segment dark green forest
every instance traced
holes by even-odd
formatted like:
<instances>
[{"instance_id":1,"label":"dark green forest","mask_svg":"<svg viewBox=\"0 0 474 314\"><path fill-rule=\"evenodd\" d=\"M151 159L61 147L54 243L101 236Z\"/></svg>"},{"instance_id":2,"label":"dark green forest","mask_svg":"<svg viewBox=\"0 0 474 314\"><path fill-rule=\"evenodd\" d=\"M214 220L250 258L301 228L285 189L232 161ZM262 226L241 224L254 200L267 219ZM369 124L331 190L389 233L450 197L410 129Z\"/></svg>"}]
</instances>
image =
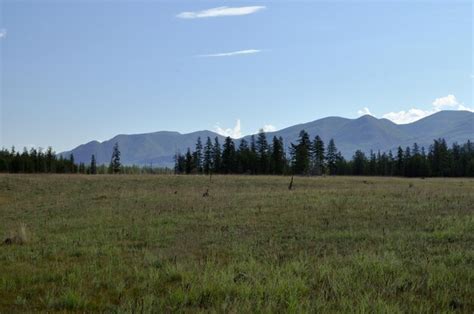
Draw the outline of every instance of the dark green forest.
<instances>
[{"instance_id":1,"label":"dark green forest","mask_svg":"<svg viewBox=\"0 0 474 314\"><path fill-rule=\"evenodd\" d=\"M262 130L257 136L252 136L249 141L242 139L237 147L233 139L228 136L221 145L217 137L213 139L208 137L204 143L198 138L194 149L188 148L187 153L176 153L174 169L159 168L153 167L125 166L121 164L119 145L115 144L109 165L98 165L93 154L89 164L76 163L72 154L67 158L56 154L51 147L45 151L34 148L20 152L14 149L0 149L0 173L73 173L86 174L156 174L165 173L186 174L240 174L263 175L353 175L376 176L433 177L474 177L474 144L469 141L463 144L454 143L449 148L444 138L437 139L426 149L414 143L411 147L399 148L394 152L370 152L368 155L360 150L356 151L350 160L346 160L338 150L335 142L331 139L327 144L317 135L312 141L308 133L302 130L296 143L292 143L286 148L282 138L274 137L270 143Z\"/></svg>"},{"instance_id":2,"label":"dark green forest","mask_svg":"<svg viewBox=\"0 0 474 314\"><path fill-rule=\"evenodd\" d=\"M171 169L153 167L149 166L126 166L121 164L120 159L120 152L118 144L115 144L109 165L97 165L95 155L91 156L90 163L86 164L82 163L76 163L72 154L69 158L65 158L61 155L56 154L51 147L45 151L33 148L29 150L25 149L20 153L13 148L10 150L4 149L0 150L0 173L47 173L70 174L116 174L120 173L125 174L153 174L174 173Z\"/></svg>"},{"instance_id":3,"label":"dark green forest","mask_svg":"<svg viewBox=\"0 0 474 314\"><path fill-rule=\"evenodd\" d=\"M221 146L217 137L213 140L209 137L204 144L198 139L194 150L188 149L185 154L178 153L175 157L175 174L252 174L281 175L285 174L296 175L354 175L377 176L432 177L474 177L474 145L469 141L461 145L456 143L449 147L444 139L435 139L427 150L414 143L412 147L399 148L394 152L371 152L367 155L359 150L355 152L351 160L346 160L338 150L335 142L331 139L326 145L318 135L312 141L307 131L301 130L297 143L291 143L287 152L282 138L273 137L272 142L268 143L266 133L260 132L256 137L252 136L249 142L242 138L238 147L231 138L227 137Z\"/></svg>"}]
</instances>

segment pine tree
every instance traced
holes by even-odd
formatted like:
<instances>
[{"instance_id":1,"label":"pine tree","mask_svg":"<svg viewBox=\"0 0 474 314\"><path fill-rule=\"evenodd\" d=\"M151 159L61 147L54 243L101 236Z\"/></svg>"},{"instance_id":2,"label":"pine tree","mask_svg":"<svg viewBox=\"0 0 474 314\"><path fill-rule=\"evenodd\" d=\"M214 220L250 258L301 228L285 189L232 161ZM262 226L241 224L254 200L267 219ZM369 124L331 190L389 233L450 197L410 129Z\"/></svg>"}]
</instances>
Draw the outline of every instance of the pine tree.
<instances>
[{"instance_id":1,"label":"pine tree","mask_svg":"<svg viewBox=\"0 0 474 314\"><path fill-rule=\"evenodd\" d=\"M451 153L451 159L450 157L451 165L450 164L451 172L451 176L456 176L454 177L462 176L463 170L463 165L461 159L461 147L458 143L454 143L452 144Z\"/></svg>"},{"instance_id":2,"label":"pine tree","mask_svg":"<svg viewBox=\"0 0 474 314\"><path fill-rule=\"evenodd\" d=\"M194 172L195 166L193 156L189 147L185 156L185 170L186 174L190 174Z\"/></svg>"},{"instance_id":3,"label":"pine tree","mask_svg":"<svg viewBox=\"0 0 474 314\"><path fill-rule=\"evenodd\" d=\"M371 175L376 175L377 173L377 159L375 154L371 149L370 151L370 156L369 167L368 174Z\"/></svg>"},{"instance_id":4,"label":"pine tree","mask_svg":"<svg viewBox=\"0 0 474 314\"><path fill-rule=\"evenodd\" d=\"M361 150L357 150L354 155L353 157L352 166L352 171L353 175L362 175L366 174L366 169L367 159L365 155Z\"/></svg>"},{"instance_id":5,"label":"pine tree","mask_svg":"<svg viewBox=\"0 0 474 314\"><path fill-rule=\"evenodd\" d=\"M222 156L222 172L227 174L234 173L235 171L236 160L235 159L236 156L235 145L231 137L226 137L223 147Z\"/></svg>"},{"instance_id":6,"label":"pine tree","mask_svg":"<svg viewBox=\"0 0 474 314\"><path fill-rule=\"evenodd\" d=\"M46 154L46 171L49 173L51 173L55 171L55 169L53 169L53 162L55 155L52 149L52 147L48 147Z\"/></svg>"},{"instance_id":7,"label":"pine tree","mask_svg":"<svg viewBox=\"0 0 474 314\"><path fill-rule=\"evenodd\" d=\"M317 135L314 140L312 146L312 172L317 175L321 175L324 174L325 170L325 152L324 143L321 138Z\"/></svg>"},{"instance_id":8,"label":"pine tree","mask_svg":"<svg viewBox=\"0 0 474 314\"><path fill-rule=\"evenodd\" d=\"M81 174L85 174L86 172L86 168L84 163L82 162L79 163L78 172Z\"/></svg>"},{"instance_id":9,"label":"pine tree","mask_svg":"<svg viewBox=\"0 0 474 314\"><path fill-rule=\"evenodd\" d=\"M257 174L258 166L258 156L257 149L256 140L254 135L251 136L250 147L249 162L251 174Z\"/></svg>"},{"instance_id":10,"label":"pine tree","mask_svg":"<svg viewBox=\"0 0 474 314\"><path fill-rule=\"evenodd\" d=\"M245 139L241 139L239 146L239 147L236 153L237 171L239 173L246 173L251 171L250 162L249 164L250 156L250 150L248 144L248 143Z\"/></svg>"},{"instance_id":11,"label":"pine tree","mask_svg":"<svg viewBox=\"0 0 474 314\"><path fill-rule=\"evenodd\" d=\"M400 145L397 151L396 168L396 172L395 172L397 176L404 176L405 169L404 171L405 158L403 150Z\"/></svg>"},{"instance_id":12,"label":"pine tree","mask_svg":"<svg viewBox=\"0 0 474 314\"><path fill-rule=\"evenodd\" d=\"M176 153L174 158L175 162L174 170L175 174L182 174L186 172L186 161L185 157L178 152L179 153Z\"/></svg>"},{"instance_id":13,"label":"pine tree","mask_svg":"<svg viewBox=\"0 0 474 314\"><path fill-rule=\"evenodd\" d=\"M285 156L283 140L282 137L278 138L274 135L272 143L271 158L271 169L272 169L271 173L274 174L278 174L280 175L284 173L286 164L286 160Z\"/></svg>"},{"instance_id":14,"label":"pine tree","mask_svg":"<svg viewBox=\"0 0 474 314\"><path fill-rule=\"evenodd\" d=\"M31 148L29 153L29 157L31 164L32 172L37 173L39 169L38 168L38 153L36 149L35 148Z\"/></svg>"},{"instance_id":15,"label":"pine tree","mask_svg":"<svg viewBox=\"0 0 474 314\"><path fill-rule=\"evenodd\" d=\"M305 130L301 130L299 136L298 144L291 144L291 151L290 153L292 157L292 169L294 174L309 174L310 166L310 162L311 142L308 134Z\"/></svg>"},{"instance_id":16,"label":"pine tree","mask_svg":"<svg viewBox=\"0 0 474 314\"><path fill-rule=\"evenodd\" d=\"M413 155L418 155L420 152L418 144L416 142L413 144L413 148L412 151Z\"/></svg>"},{"instance_id":17,"label":"pine tree","mask_svg":"<svg viewBox=\"0 0 474 314\"><path fill-rule=\"evenodd\" d=\"M221 145L220 145L218 137L215 137L215 139L213 149L212 158L213 162L212 163L213 167L212 172L215 173L220 173L221 169Z\"/></svg>"},{"instance_id":18,"label":"pine tree","mask_svg":"<svg viewBox=\"0 0 474 314\"><path fill-rule=\"evenodd\" d=\"M210 174L211 171L213 167L213 147L212 142L210 137L207 137L206 146L205 144L204 152L203 169L205 174Z\"/></svg>"},{"instance_id":19,"label":"pine tree","mask_svg":"<svg viewBox=\"0 0 474 314\"><path fill-rule=\"evenodd\" d=\"M257 156L258 164L257 173L262 174L267 174L269 171L269 146L267 141L265 132L261 128L258 134L256 144Z\"/></svg>"},{"instance_id":20,"label":"pine tree","mask_svg":"<svg viewBox=\"0 0 474 314\"><path fill-rule=\"evenodd\" d=\"M203 154L202 152L203 148L202 144L201 139L202 138L198 137L196 145L194 154L195 164L196 169L198 173L202 173L203 171Z\"/></svg>"},{"instance_id":21,"label":"pine tree","mask_svg":"<svg viewBox=\"0 0 474 314\"><path fill-rule=\"evenodd\" d=\"M434 141L434 143L431 148L429 157L431 162L431 168L434 176L448 176L450 173L450 156L447 145L446 141L443 139L439 139Z\"/></svg>"},{"instance_id":22,"label":"pine tree","mask_svg":"<svg viewBox=\"0 0 474 314\"><path fill-rule=\"evenodd\" d=\"M347 175L351 174L349 166L347 162L342 155L341 152L337 152L336 157L335 170L334 174L343 175Z\"/></svg>"},{"instance_id":23,"label":"pine tree","mask_svg":"<svg viewBox=\"0 0 474 314\"><path fill-rule=\"evenodd\" d=\"M75 162L73 154L70 154L69 161L69 163L68 168L71 173L76 173L77 171L75 164Z\"/></svg>"},{"instance_id":24,"label":"pine tree","mask_svg":"<svg viewBox=\"0 0 474 314\"><path fill-rule=\"evenodd\" d=\"M333 175L337 174L337 171L338 153L335 143L333 139L330 139L327 149L327 153L326 157L327 165L329 172L330 175Z\"/></svg>"},{"instance_id":25,"label":"pine tree","mask_svg":"<svg viewBox=\"0 0 474 314\"><path fill-rule=\"evenodd\" d=\"M116 142L113 147L113 150L111 160L109 167L109 173L113 174L117 174L121 172L121 168L122 168L120 159L121 157L121 152L120 152L118 143Z\"/></svg>"},{"instance_id":26,"label":"pine tree","mask_svg":"<svg viewBox=\"0 0 474 314\"><path fill-rule=\"evenodd\" d=\"M90 169L90 173L93 175L97 174L97 167L95 155L94 154L91 156Z\"/></svg>"},{"instance_id":27,"label":"pine tree","mask_svg":"<svg viewBox=\"0 0 474 314\"><path fill-rule=\"evenodd\" d=\"M388 156L388 174L389 176L393 176L394 174L394 159L392 151L390 149Z\"/></svg>"}]
</instances>

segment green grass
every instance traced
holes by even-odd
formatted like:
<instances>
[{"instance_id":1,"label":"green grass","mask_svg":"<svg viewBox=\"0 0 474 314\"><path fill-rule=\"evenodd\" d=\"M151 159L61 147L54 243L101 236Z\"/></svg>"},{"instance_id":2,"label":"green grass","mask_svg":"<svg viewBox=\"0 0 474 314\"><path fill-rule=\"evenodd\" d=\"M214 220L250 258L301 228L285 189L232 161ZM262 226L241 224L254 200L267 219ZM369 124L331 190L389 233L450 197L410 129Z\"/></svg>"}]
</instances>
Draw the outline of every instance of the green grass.
<instances>
[{"instance_id":1,"label":"green grass","mask_svg":"<svg viewBox=\"0 0 474 314\"><path fill-rule=\"evenodd\" d=\"M294 190L288 191L289 177L213 176L212 183L206 176L116 176L2 175L0 179L0 235L3 240L17 233L22 224L26 225L27 242L23 244L0 245L0 312L31 311L66 311L149 312L153 311L208 312L442 312L456 311L470 313L474 312L474 179L417 179L342 177L295 178ZM210 197L201 197L208 187Z\"/></svg>"}]
</instances>

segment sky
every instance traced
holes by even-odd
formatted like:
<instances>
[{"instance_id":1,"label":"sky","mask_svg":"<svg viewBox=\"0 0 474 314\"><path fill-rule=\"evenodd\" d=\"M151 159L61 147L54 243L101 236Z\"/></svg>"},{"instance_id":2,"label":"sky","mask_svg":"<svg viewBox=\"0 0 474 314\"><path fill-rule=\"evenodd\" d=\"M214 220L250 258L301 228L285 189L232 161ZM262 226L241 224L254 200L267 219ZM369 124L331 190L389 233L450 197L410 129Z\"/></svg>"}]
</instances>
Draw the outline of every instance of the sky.
<instances>
[{"instance_id":1,"label":"sky","mask_svg":"<svg viewBox=\"0 0 474 314\"><path fill-rule=\"evenodd\" d=\"M329 116L354 118L366 114L400 123L408 123L440 110L473 110L473 6L471 1L237 1L158 1L26 0L18 1L0 0L0 147L52 147L57 151L68 150L92 140L107 140L118 134L133 134L166 130L184 133L207 129L237 138L263 129L271 131Z\"/></svg>"}]
</instances>

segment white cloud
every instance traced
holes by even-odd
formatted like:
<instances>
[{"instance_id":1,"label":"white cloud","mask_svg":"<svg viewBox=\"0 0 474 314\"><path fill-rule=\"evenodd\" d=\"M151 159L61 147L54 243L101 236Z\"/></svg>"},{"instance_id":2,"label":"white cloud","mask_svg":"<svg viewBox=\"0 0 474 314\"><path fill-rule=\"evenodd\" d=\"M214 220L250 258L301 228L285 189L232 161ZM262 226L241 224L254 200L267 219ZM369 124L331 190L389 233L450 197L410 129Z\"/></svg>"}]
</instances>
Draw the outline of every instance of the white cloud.
<instances>
[{"instance_id":1,"label":"white cloud","mask_svg":"<svg viewBox=\"0 0 474 314\"><path fill-rule=\"evenodd\" d=\"M274 132L276 131L276 127L272 125L269 124L265 124L267 125L264 125L262 129L263 129L264 132Z\"/></svg>"},{"instance_id":2,"label":"white cloud","mask_svg":"<svg viewBox=\"0 0 474 314\"><path fill-rule=\"evenodd\" d=\"M413 108L406 111L393 112L385 113L382 117L390 120L398 124L404 124L413 122L445 109L458 110L463 110L470 111L474 112L474 109L466 106L458 101L454 95L450 94L449 95L435 99L432 104L433 108L428 110Z\"/></svg>"},{"instance_id":3,"label":"white cloud","mask_svg":"<svg viewBox=\"0 0 474 314\"><path fill-rule=\"evenodd\" d=\"M368 115L372 115L369 109L367 108L369 107L364 107L363 109L359 110L357 111L359 112L357 112L359 116Z\"/></svg>"},{"instance_id":4,"label":"white cloud","mask_svg":"<svg viewBox=\"0 0 474 314\"><path fill-rule=\"evenodd\" d=\"M248 15L249 14L255 13L266 8L265 6L256 6L234 7L230 7L224 6L222 7L218 7L200 11L188 12L182 12L177 15L178 18L188 19L205 18L211 17L234 16Z\"/></svg>"},{"instance_id":5,"label":"white cloud","mask_svg":"<svg viewBox=\"0 0 474 314\"><path fill-rule=\"evenodd\" d=\"M253 54L261 52L261 50L254 49L250 49L248 50L243 50L230 52L220 53L210 54L202 55L197 56L199 57L226 57L231 56L242 55Z\"/></svg>"},{"instance_id":6,"label":"white cloud","mask_svg":"<svg viewBox=\"0 0 474 314\"><path fill-rule=\"evenodd\" d=\"M390 120L398 124L405 124L413 122L423 118L435 112L433 111L427 111L413 108L406 111L392 112L387 113L382 116L382 117Z\"/></svg>"},{"instance_id":7,"label":"white cloud","mask_svg":"<svg viewBox=\"0 0 474 314\"><path fill-rule=\"evenodd\" d=\"M457 109L460 110L468 111L473 112L474 112L474 108L466 107L465 105L461 104L460 104Z\"/></svg>"},{"instance_id":8,"label":"white cloud","mask_svg":"<svg viewBox=\"0 0 474 314\"><path fill-rule=\"evenodd\" d=\"M435 108L435 109L440 110L444 107L454 107L459 104L459 103L454 95L450 94L450 95L444 97L436 98L432 103Z\"/></svg>"},{"instance_id":9,"label":"white cloud","mask_svg":"<svg viewBox=\"0 0 474 314\"><path fill-rule=\"evenodd\" d=\"M0 29L0 39L5 38L7 34L7 30L5 29Z\"/></svg>"},{"instance_id":10,"label":"white cloud","mask_svg":"<svg viewBox=\"0 0 474 314\"><path fill-rule=\"evenodd\" d=\"M232 138L238 138L242 137L241 128L241 124L240 119L237 119L236 124L234 128L227 128L225 129L220 127L219 124L216 125L214 129L216 133L217 133L223 136L229 136Z\"/></svg>"}]
</instances>

